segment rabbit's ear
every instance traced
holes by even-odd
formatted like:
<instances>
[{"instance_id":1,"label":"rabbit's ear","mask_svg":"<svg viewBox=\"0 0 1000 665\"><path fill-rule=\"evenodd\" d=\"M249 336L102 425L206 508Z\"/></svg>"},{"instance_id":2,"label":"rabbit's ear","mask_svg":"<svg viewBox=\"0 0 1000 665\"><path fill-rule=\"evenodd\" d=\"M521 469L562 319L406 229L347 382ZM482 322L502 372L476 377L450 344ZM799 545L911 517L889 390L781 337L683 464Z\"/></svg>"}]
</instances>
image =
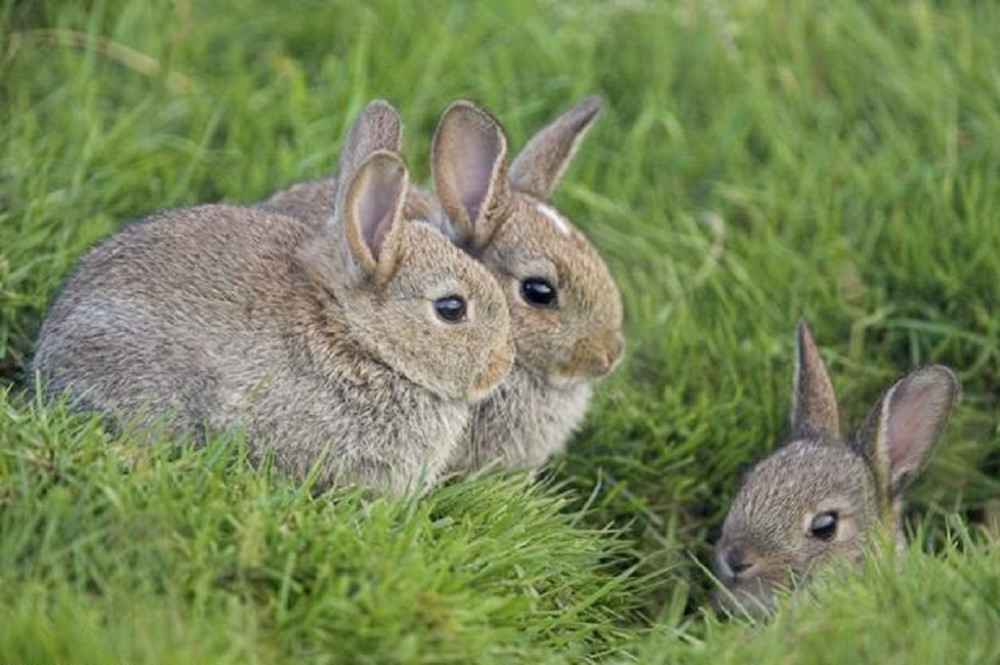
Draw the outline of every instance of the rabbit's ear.
<instances>
[{"instance_id":1,"label":"rabbit's ear","mask_svg":"<svg viewBox=\"0 0 1000 665\"><path fill-rule=\"evenodd\" d=\"M340 153L339 167L341 173L345 173L348 177L356 171L368 155L378 150L399 153L401 148L402 128L397 110L385 100L375 99L367 104L349 128Z\"/></svg>"},{"instance_id":2,"label":"rabbit's ear","mask_svg":"<svg viewBox=\"0 0 1000 665\"><path fill-rule=\"evenodd\" d=\"M879 485L880 496L893 502L917 478L934 452L943 429L959 397L960 385L954 373L944 366L934 365L910 373L891 387L869 414L858 435L857 444L872 465Z\"/></svg>"},{"instance_id":3,"label":"rabbit's ear","mask_svg":"<svg viewBox=\"0 0 1000 665\"><path fill-rule=\"evenodd\" d=\"M580 142L595 119L600 109L601 101L595 94L585 98L574 107L534 135L514 160L510 168L510 181L514 189L530 194L540 199L546 199L558 183Z\"/></svg>"},{"instance_id":4,"label":"rabbit's ear","mask_svg":"<svg viewBox=\"0 0 1000 665\"><path fill-rule=\"evenodd\" d=\"M834 391L823 360L819 353L805 319L800 319L797 326L795 353L796 362L791 420L792 439L815 438L839 442L840 436L838 409Z\"/></svg>"},{"instance_id":5,"label":"rabbit's ear","mask_svg":"<svg viewBox=\"0 0 1000 665\"><path fill-rule=\"evenodd\" d=\"M346 188L342 219L344 224L349 265L363 278L375 276L385 279L392 275L399 254L398 227L402 218L402 211L408 183L408 175L404 165L397 155L384 151L377 151L362 163Z\"/></svg>"},{"instance_id":6,"label":"rabbit's ear","mask_svg":"<svg viewBox=\"0 0 1000 665\"><path fill-rule=\"evenodd\" d=\"M369 155L379 150L394 153L400 153L402 131L400 118L395 108L384 100L376 99L369 102L351 125L344 140L339 159L338 173L341 185L348 183ZM347 186L338 186L336 200L332 202L335 210L342 206L347 193Z\"/></svg>"},{"instance_id":7,"label":"rabbit's ear","mask_svg":"<svg viewBox=\"0 0 1000 665\"><path fill-rule=\"evenodd\" d=\"M507 138L499 122L488 113L468 101L460 100L451 104L442 115L433 139L431 162L437 196L445 213L455 225L460 242L480 246L486 244L503 216L500 211L509 203L509 189L506 176Z\"/></svg>"}]
</instances>

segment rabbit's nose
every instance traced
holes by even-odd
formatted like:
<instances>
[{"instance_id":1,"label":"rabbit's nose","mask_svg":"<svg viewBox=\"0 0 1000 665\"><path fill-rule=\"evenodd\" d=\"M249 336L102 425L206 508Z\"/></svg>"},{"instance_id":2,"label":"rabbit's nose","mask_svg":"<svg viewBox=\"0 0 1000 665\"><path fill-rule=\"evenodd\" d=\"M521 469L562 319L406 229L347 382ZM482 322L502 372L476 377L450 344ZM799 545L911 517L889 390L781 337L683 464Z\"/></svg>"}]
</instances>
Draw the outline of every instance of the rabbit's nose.
<instances>
[{"instance_id":1,"label":"rabbit's nose","mask_svg":"<svg viewBox=\"0 0 1000 665\"><path fill-rule=\"evenodd\" d=\"M466 398L469 403L477 402L485 398L506 376L513 364L516 351L513 338L508 334L503 343L492 348L485 367L476 379L474 384L467 394Z\"/></svg>"},{"instance_id":2,"label":"rabbit's nose","mask_svg":"<svg viewBox=\"0 0 1000 665\"><path fill-rule=\"evenodd\" d=\"M719 552L717 559L720 568L720 572L725 577L737 578L751 569L754 565L751 555L743 549L737 546L729 546Z\"/></svg>"},{"instance_id":3,"label":"rabbit's nose","mask_svg":"<svg viewBox=\"0 0 1000 665\"><path fill-rule=\"evenodd\" d=\"M615 331L604 337L588 337L578 340L572 349L571 356L564 373L583 378L599 378L604 376L614 369L620 360L624 351L625 341L621 333Z\"/></svg>"}]
</instances>

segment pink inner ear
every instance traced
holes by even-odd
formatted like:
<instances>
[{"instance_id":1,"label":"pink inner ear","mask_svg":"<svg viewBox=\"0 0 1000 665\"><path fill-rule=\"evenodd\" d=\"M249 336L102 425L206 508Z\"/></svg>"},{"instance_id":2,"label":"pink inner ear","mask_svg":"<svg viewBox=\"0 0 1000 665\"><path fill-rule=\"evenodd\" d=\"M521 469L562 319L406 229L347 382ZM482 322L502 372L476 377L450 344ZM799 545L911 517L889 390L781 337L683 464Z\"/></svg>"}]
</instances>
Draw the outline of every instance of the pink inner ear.
<instances>
[{"instance_id":1,"label":"pink inner ear","mask_svg":"<svg viewBox=\"0 0 1000 665\"><path fill-rule=\"evenodd\" d=\"M395 167L382 169L373 166L365 170L362 190L357 210L359 229L363 240L374 260L378 261L382 249L393 224L396 205L400 196L399 189L401 172Z\"/></svg>"},{"instance_id":2,"label":"pink inner ear","mask_svg":"<svg viewBox=\"0 0 1000 665\"><path fill-rule=\"evenodd\" d=\"M890 481L893 486L899 481L906 482L913 479L931 456L952 408L955 394L950 380L928 370L914 375L900 382L889 397L884 433L885 439L885 452Z\"/></svg>"},{"instance_id":3,"label":"pink inner ear","mask_svg":"<svg viewBox=\"0 0 1000 665\"><path fill-rule=\"evenodd\" d=\"M455 176L459 196L470 220L475 222L478 218L485 200L489 193L495 163L501 153L494 136L490 136L492 132L481 130L467 133L457 139L458 145L455 167Z\"/></svg>"},{"instance_id":4,"label":"pink inner ear","mask_svg":"<svg viewBox=\"0 0 1000 665\"><path fill-rule=\"evenodd\" d=\"M486 113L467 102L457 102L445 113L434 139L434 168L438 194L447 212L454 217L467 217L462 222L471 225L465 232L471 235L485 207L489 206L495 178L506 156L506 141L499 124Z\"/></svg>"},{"instance_id":5,"label":"pink inner ear","mask_svg":"<svg viewBox=\"0 0 1000 665\"><path fill-rule=\"evenodd\" d=\"M466 210L471 220L478 219L480 207L483 199L481 195L470 194L465 197L462 202L463 206Z\"/></svg>"},{"instance_id":6,"label":"pink inner ear","mask_svg":"<svg viewBox=\"0 0 1000 665\"><path fill-rule=\"evenodd\" d=\"M365 230L366 235L365 240L371 251L374 259L378 261L380 254L392 225L392 211L390 210L376 224Z\"/></svg>"}]
</instances>

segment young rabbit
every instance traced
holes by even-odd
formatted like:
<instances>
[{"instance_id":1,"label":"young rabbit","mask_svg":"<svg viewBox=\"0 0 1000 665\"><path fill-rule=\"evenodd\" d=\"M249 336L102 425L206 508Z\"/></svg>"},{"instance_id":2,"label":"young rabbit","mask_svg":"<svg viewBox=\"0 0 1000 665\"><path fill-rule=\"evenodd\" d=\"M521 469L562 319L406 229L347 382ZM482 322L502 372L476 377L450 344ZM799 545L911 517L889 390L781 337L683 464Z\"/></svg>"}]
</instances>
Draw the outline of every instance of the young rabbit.
<instances>
[{"instance_id":1,"label":"young rabbit","mask_svg":"<svg viewBox=\"0 0 1000 665\"><path fill-rule=\"evenodd\" d=\"M486 265L499 282L507 298L517 351L514 368L495 394L476 406L462 446L450 467L453 471L469 471L495 461L503 468L536 468L562 449L585 415L594 381L614 369L624 350L621 295L607 266L585 236L547 200L599 110L600 100L592 95L535 134L508 167L506 134L497 119L468 101L456 101L443 113L432 143L432 169L439 209L430 217L449 230L457 243Z\"/></svg>"},{"instance_id":2,"label":"young rabbit","mask_svg":"<svg viewBox=\"0 0 1000 665\"><path fill-rule=\"evenodd\" d=\"M959 381L950 369L936 364L912 372L888 388L854 437L846 440L840 434L837 403L827 371L804 320L797 328L796 365L791 422L791 440L751 469L728 512L714 556L715 573L726 588L718 592L716 600L727 608L757 614L772 608L775 590L834 556L858 561L866 545L884 528L900 548L905 544L901 520L901 496L927 465L960 392Z\"/></svg>"},{"instance_id":3,"label":"young rabbit","mask_svg":"<svg viewBox=\"0 0 1000 665\"><path fill-rule=\"evenodd\" d=\"M255 455L273 446L275 464L300 478L319 463L318 487L350 482L395 494L435 480L446 465L469 418L469 404L485 397L509 371L514 351L505 301L491 275L429 225L401 218L408 182L406 169L395 153L400 127L394 108L375 101L364 110L347 137L339 168L345 177L334 193L333 215L315 226L277 213L226 205L205 205L162 212L122 229L84 256L53 303L40 333L34 363L47 398L67 390L79 405L105 412L113 422L163 423L175 431L201 436L204 427L244 426Z\"/></svg>"},{"instance_id":4,"label":"young rabbit","mask_svg":"<svg viewBox=\"0 0 1000 665\"><path fill-rule=\"evenodd\" d=\"M507 298L517 350L514 368L493 395L476 406L461 447L449 467L454 472L473 470L492 462L509 469L536 468L563 447L584 416L594 380L608 373L621 357L624 346L621 297L608 268L589 241L546 200L599 111L600 99L590 96L536 134L508 168L506 134L497 119L468 101L454 102L443 114L433 140L432 167L437 197L412 188L407 203L408 214L429 219L493 272ZM317 204L336 183L335 177L295 185L262 203L263 208L285 211L315 224L319 217Z\"/></svg>"}]
</instances>

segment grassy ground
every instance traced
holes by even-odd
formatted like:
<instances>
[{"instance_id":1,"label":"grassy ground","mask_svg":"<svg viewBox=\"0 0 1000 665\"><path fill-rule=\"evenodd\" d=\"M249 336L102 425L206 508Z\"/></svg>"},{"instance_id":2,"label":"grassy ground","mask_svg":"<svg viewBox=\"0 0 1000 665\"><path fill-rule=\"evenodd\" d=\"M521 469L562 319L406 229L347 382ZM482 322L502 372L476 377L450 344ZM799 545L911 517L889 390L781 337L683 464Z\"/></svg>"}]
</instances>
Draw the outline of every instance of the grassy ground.
<instances>
[{"instance_id":1,"label":"grassy ground","mask_svg":"<svg viewBox=\"0 0 1000 665\"><path fill-rule=\"evenodd\" d=\"M0 0L0 504L0 662L504 662L713 663L996 662L1000 657L1000 581L995 500L1000 497L1000 51L1000 7L990 3L787 3L764 0L574 3L262 2ZM600 92L607 105L555 198L600 247L620 282L627 304L628 359L602 387L584 431L538 486L519 478L481 477L449 485L418 501L364 503L351 494L314 497L267 468L249 469L234 438L222 436L201 451L164 444L141 450L104 432L92 418L34 404L25 396L25 367L46 303L77 256L97 239L147 211L196 201L255 201L287 182L329 172L346 124L368 98L384 95L400 108L407 126L406 156L417 180L428 178L427 145L438 115L452 98L471 96L501 116L516 146L546 120L588 92ZM955 367L964 381L964 400L911 504L912 546L900 566L875 557L862 571L833 572L787 603L766 626L717 619L702 609L711 585L702 567L742 469L781 439L789 402L792 326L806 314L829 363L848 423L856 426L883 386L912 366L935 360Z\"/></svg>"}]
</instances>

